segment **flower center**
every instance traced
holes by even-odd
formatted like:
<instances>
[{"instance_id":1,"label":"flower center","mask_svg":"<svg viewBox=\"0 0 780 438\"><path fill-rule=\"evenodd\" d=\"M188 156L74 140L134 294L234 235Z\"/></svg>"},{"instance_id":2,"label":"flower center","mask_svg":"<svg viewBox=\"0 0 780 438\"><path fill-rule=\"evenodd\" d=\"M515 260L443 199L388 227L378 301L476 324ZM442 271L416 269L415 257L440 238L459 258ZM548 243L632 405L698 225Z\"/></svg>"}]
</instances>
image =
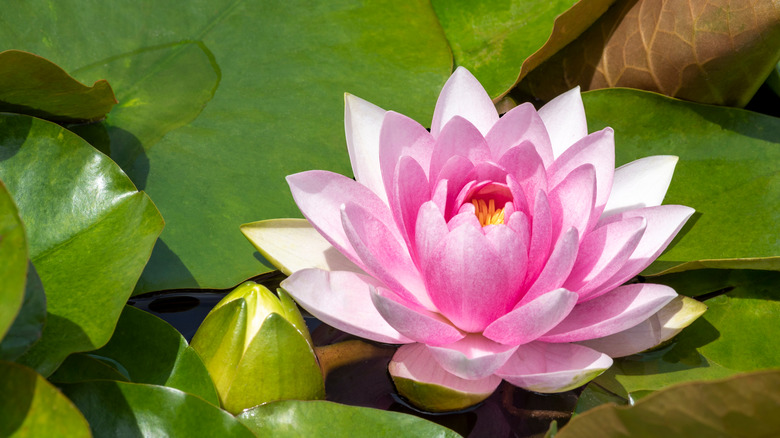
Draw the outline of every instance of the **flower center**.
<instances>
[{"instance_id":1,"label":"flower center","mask_svg":"<svg viewBox=\"0 0 780 438\"><path fill-rule=\"evenodd\" d=\"M483 199L476 199L471 201L475 208L475 213L481 225L484 227L488 225L495 225L504 224L504 209L502 208L495 209L495 202L492 198L487 202Z\"/></svg>"}]
</instances>

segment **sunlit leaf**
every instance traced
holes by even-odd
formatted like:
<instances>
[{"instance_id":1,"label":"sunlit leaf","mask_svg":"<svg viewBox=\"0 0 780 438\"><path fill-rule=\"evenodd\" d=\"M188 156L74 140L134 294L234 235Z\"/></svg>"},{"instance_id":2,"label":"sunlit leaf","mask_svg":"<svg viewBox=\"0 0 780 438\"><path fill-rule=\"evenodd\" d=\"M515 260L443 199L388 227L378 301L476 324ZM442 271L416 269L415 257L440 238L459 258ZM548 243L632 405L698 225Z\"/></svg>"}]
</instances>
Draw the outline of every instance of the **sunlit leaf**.
<instances>
[{"instance_id":1,"label":"sunlit leaf","mask_svg":"<svg viewBox=\"0 0 780 438\"><path fill-rule=\"evenodd\" d=\"M409 436L432 437L459 437L455 432L431 422L412 416L394 412L344 405L323 401L279 401L246 410L237 417L258 436L272 436L281 438L306 436L327 438L332 437L356 436L387 437Z\"/></svg>"},{"instance_id":2,"label":"sunlit leaf","mask_svg":"<svg viewBox=\"0 0 780 438\"><path fill-rule=\"evenodd\" d=\"M0 111L21 113L60 122L84 122L102 119L117 102L110 85L104 80L99 80L90 87L79 82L58 66L50 61L34 54L16 50L7 50L0 53Z\"/></svg>"},{"instance_id":3,"label":"sunlit leaf","mask_svg":"<svg viewBox=\"0 0 780 438\"><path fill-rule=\"evenodd\" d=\"M772 70L780 57L780 8L775 2L743 0L690 0L673 2L661 0L620 0L587 31L527 77L522 86L537 97L548 100L578 84L586 90L610 87L628 87L649 90L692 101L742 107L747 103Z\"/></svg>"},{"instance_id":4,"label":"sunlit leaf","mask_svg":"<svg viewBox=\"0 0 780 438\"><path fill-rule=\"evenodd\" d=\"M233 416L198 397L173 388L151 385L112 381L90 381L77 383L63 384L62 390L84 414L95 436L160 437L165 436L242 437L253 438L253 434Z\"/></svg>"},{"instance_id":5,"label":"sunlit leaf","mask_svg":"<svg viewBox=\"0 0 780 438\"><path fill-rule=\"evenodd\" d=\"M329 2L237 2L230 0L181 2L172 0L125 3L73 0L54 1L36 0L6 5L0 18L0 47L33 51L60 64L82 81L109 79L120 101L115 120L112 112L106 121L111 153L132 150L136 158L126 169L136 185L149 193L168 223L136 292L189 287L230 288L255 275L272 270L238 231L241 224L273 217L300 217L283 176L309 169L325 169L350 174L344 136L344 92L349 92L385 108L395 110L429 124L438 92L452 71L452 54L429 2L420 0L410 2L345 0ZM159 130L160 116L171 113L159 106L171 96L176 122ZM188 102L185 110L175 101ZM144 105L144 97L156 100Z\"/></svg>"},{"instance_id":6,"label":"sunlit leaf","mask_svg":"<svg viewBox=\"0 0 780 438\"><path fill-rule=\"evenodd\" d=\"M764 437L775 436L780 428L780 418L777 414L777 408L780 403L780 371L775 370L747 374L712 382L695 382L678 385L651 395L630 407L620 407L613 405L602 406L577 416L558 432L556 438L614 438L627 436L639 438L664 437L668 438L699 437Z\"/></svg>"},{"instance_id":7,"label":"sunlit leaf","mask_svg":"<svg viewBox=\"0 0 780 438\"><path fill-rule=\"evenodd\" d=\"M46 321L46 298L41 281L32 263L28 264L27 277L22 305L11 326L5 336L0 343L0 360L14 361L40 339Z\"/></svg>"},{"instance_id":8,"label":"sunlit leaf","mask_svg":"<svg viewBox=\"0 0 780 438\"><path fill-rule=\"evenodd\" d=\"M0 361L0 399L0 436L19 438L58 437L91 437L90 429L84 417L68 398L33 370L18 364Z\"/></svg>"},{"instance_id":9,"label":"sunlit leaf","mask_svg":"<svg viewBox=\"0 0 780 438\"><path fill-rule=\"evenodd\" d=\"M121 374L126 374L127 380L137 383L145 383L172 387L198 396L218 406L219 401L215 388L203 363L181 335L169 324L153 315L130 306L125 306L111 339L106 345L95 351L70 355L50 380L57 382L71 382L98 378L82 371L87 358L113 367ZM96 363L91 366L100 375L107 374Z\"/></svg>"},{"instance_id":10,"label":"sunlit leaf","mask_svg":"<svg viewBox=\"0 0 780 438\"><path fill-rule=\"evenodd\" d=\"M707 267L751 269L780 269L780 241L775 238L780 217L780 174L776 168L780 158L780 119L746 111L684 102L651 93L631 90L600 90L583 94L590 132L610 125L615 130L616 160L618 165L643 157L654 155L677 155L679 160L664 203L687 205L697 210L668 250L647 269L646 273Z\"/></svg>"},{"instance_id":11,"label":"sunlit leaf","mask_svg":"<svg viewBox=\"0 0 780 438\"><path fill-rule=\"evenodd\" d=\"M5 185L0 181L0 341L11 326L22 303L25 292L28 250L25 230L19 215L18 209Z\"/></svg>"},{"instance_id":12,"label":"sunlit leaf","mask_svg":"<svg viewBox=\"0 0 780 438\"><path fill-rule=\"evenodd\" d=\"M0 116L0 176L16 201L29 238L30 257L45 287L48 315L42 338L20 360L47 376L71 353L96 349L106 343L151 251L152 246L163 226L162 218L147 195L137 190L118 166L77 136L55 124L28 116L4 114Z\"/></svg>"},{"instance_id":13,"label":"sunlit leaf","mask_svg":"<svg viewBox=\"0 0 780 438\"><path fill-rule=\"evenodd\" d=\"M468 68L481 82L491 97L496 98L506 93L530 71L572 41L592 24L616 0L516 0L511 2L491 0L470 1L433 0L432 4L452 48L456 64Z\"/></svg>"}]
</instances>

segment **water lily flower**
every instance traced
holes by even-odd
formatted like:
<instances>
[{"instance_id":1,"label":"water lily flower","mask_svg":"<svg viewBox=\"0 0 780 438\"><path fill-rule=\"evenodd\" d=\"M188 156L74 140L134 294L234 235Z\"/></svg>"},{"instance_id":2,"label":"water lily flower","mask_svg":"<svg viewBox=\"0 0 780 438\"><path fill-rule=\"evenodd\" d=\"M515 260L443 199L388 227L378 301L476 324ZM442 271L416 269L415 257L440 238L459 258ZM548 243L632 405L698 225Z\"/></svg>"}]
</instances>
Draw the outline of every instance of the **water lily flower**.
<instances>
[{"instance_id":1,"label":"water lily flower","mask_svg":"<svg viewBox=\"0 0 780 438\"><path fill-rule=\"evenodd\" d=\"M281 289L278 297L265 287L250 281L239 286L223 298L208 314L194 336L191 345L203 360L215 385L223 408L235 414L263 403L279 400L294 399L304 400L324 398L324 380L311 341L310 335L296 303Z\"/></svg>"},{"instance_id":2,"label":"water lily flower","mask_svg":"<svg viewBox=\"0 0 780 438\"><path fill-rule=\"evenodd\" d=\"M502 380L538 392L564 391L582 385L608 368L614 357L641 351L674 334L647 323L678 295L668 286L644 283L624 285L661 254L694 211L687 206L661 205L678 159L672 156L651 156L615 169L613 129L608 128L589 134L579 88L562 94L538 110L524 103L500 117L487 93L467 69L457 68L438 97L430 130L404 115L382 109L353 95L346 95L345 121L347 145L355 179L318 169L287 176L294 199L307 221L277 220L245 225L242 230L264 255L290 276L282 285L301 306L326 323L344 331L379 342L401 344L389 368L394 377L435 385L466 394L491 394Z\"/></svg>"}]
</instances>

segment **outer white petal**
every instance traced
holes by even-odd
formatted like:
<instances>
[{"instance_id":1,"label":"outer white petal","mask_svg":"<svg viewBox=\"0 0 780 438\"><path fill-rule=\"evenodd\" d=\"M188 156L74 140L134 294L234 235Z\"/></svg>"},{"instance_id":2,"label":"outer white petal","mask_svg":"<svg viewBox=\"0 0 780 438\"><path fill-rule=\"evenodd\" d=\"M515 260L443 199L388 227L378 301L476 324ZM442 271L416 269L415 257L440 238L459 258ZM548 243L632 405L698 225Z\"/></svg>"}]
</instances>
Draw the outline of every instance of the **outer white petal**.
<instances>
[{"instance_id":1,"label":"outer white petal","mask_svg":"<svg viewBox=\"0 0 780 438\"><path fill-rule=\"evenodd\" d=\"M554 158L558 157L567 149L576 142L587 135L587 123L579 85L553 99L541 108L538 112L545 125L551 141Z\"/></svg>"},{"instance_id":2,"label":"outer white petal","mask_svg":"<svg viewBox=\"0 0 780 438\"><path fill-rule=\"evenodd\" d=\"M506 362L518 347L499 344L488 339L479 334L470 334L456 342L445 346L427 346L432 355L445 370L459 377L466 379L482 379L491 375Z\"/></svg>"},{"instance_id":3,"label":"outer white petal","mask_svg":"<svg viewBox=\"0 0 780 438\"><path fill-rule=\"evenodd\" d=\"M626 164L615 170L612 189L611 193L601 217L604 218L627 210L661 205L670 184L679 157L664 155L646 157Z\"/></svg>"},{"instance_id":4,"label":"outer white petal","mask_svg":"<svg viewBox=\"0 0 780 438\"><path fill-rule=\"evenodd\" d=\"M379 140L381 127L387 111L371 103L353 95L345 93L345 130L347 146L354 175L357 181L369 188L375 193L386 203L388 199L383 182L379 161Z\"/></svg>"},{"instance_id":5,"label":"outer white petal","mask_svg":"<svg viewBox=\"0 0 780 438\"><path fill-rule=\"evenodd\" d=\"M473 124L483 135L487 135L493 126L500 118L489 96L477 79L466 69L462 67L458 67L445 84L437 100L430 131L434 138L438 137L445 124L454 116L461 116Z\"/></svg>"},{"instance_id":6,"label":"outer white petal","mask_svg":"<svg viewBox=\"0 0 780 438\"><path fill-rule=\"evenodd\" d=\"M344 256L326 240L304 219L273 219L240 225L241 231L260 253L278 269L288 276L299 270L309 268L317 268L329 271L351 271L363 274L362 270Z\"/></svg>"},{"instance_id":7,"label":"outer white petal","mask_svg":"<svg viewBox=\"0 0 780 438\"><path fill-rule=\"evenodd\" d=\"M645 321L627 330L605 337L579 342L578 344L600 351L614 358L638 353L647 350L672 338L694 321L706 311L707 306L697 300L683 296L678 296L660 310Z\"/></svg>"}]
</instances>

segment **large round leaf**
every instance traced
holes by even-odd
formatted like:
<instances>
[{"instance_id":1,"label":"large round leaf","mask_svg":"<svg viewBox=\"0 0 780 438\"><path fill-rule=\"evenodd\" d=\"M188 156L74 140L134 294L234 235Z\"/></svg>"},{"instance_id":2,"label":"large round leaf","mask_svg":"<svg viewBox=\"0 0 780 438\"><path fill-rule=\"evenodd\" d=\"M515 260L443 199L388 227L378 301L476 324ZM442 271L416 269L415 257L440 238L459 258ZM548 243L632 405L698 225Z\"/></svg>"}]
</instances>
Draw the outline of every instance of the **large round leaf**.
<instances>
[{"instance_id":1,"label":"large round leaf","mask_svg":"<svg viewBox=\"0 0 780 438\"><path fill-rule=\"evenodd\" d=\"M21 306L25 291L28 251L25 231L16 206L11 196L5 186L0 179L0 341L2 339L12 324Z\"/></svg>"},{"instance_id":2,"label":"large round leaf","mask_svg":"<svg viewBox=\"0 0 780 438\"><path fill-rule=\"evenodd\" d=\"M90 372L83 372L85 363L90 359L115 367L119 373L126 373L127 380L137 383L145 383L172 387L198 396L216 405L220 405L216 391L203 362L178 331L164 321L142 310L126 305L112 337L106 345L95 351L70 355L50 380L57 382L71 382L105 377L105 371L95 364L90 369L99 375L94 375Z\"/></svg>"},{"instance_id":3,"label":"large round leaf","mask_svg":"<svg viewBox=\"0 0 780 438\"><path fill-rule=\"evenodd\" d=\"M722 378L741 372L780 367L780 354L775 341L780 332L777 322L780 318L780 298L776 292L780 279L780 272L773 271L727 270L700 270L652 277L653 282L671 285L681 294L697 295L699 299L710 298L703 301L709 308L702 316L678 335L671 344L661 349L616 360L611 368L591 383L627 400L636 399L670 385L684 381Z\"/></svg>"},{"instance_id":4,"label":"large round leaf","mask_svg":"<svg viewBox=\"0 0 780 438\"><path fill-rule=\"evenodd\" d=\"M90 381L62 385L63 392L72 400L85 416L95 436L152 437L170 436L237 437L255 437L243 424L226 412L196 396L168 387L113 381Z\"/></svg>"},{"instance_id":5,"label":"large round leaf","mask_svg":"<svg viewBox=\"0 0 780 438\"><path fill-rule=\"evenodd\" d=\"M409 436L432 437L459 437L456 433L444 427L420 418L400 413L345 405L323 401L279 401L252 408L240 414L238 418L258 436L272 436L281 438L309 436L314 437L336 437L355 436L388 437Z\"/></svg>"},{"instance_id":6,"label":"large round leaf","mask_svg":"<svg viewBox=\"0 0 780 438\"><path fill-rule=\"evenodd\" d=\"M91 437L89 425L73 403L42 377L27 367L17 364L0 361L0 399L0 436L20 438L53 437Z\"/></svg>"},{"instance_id":7,"label":"large round leaf","mask_svg":"<svg viewBox=\"0 0 780 438\"><path fill-rule=\"evenodd\" d=\"M679 385L654 394L629 407L606 405L575 417L557 434L555 438L616 438L620 437L645 438L662 437L669 438L702 437L765 437L776 436L780 426L780 417L777 410L780 403L780 370L747 374L713 382L698 382Z\"/></svg>"},{"instance_id":8,"label":"large round leaf","mask_svg":"<svg viewBox=\"0 0 780 438\"><path fill-rule=\"evenodd\" d=\"M5 6L0 25L0 46L31 51L60 64L82 81L109 80L120 103L106 121L111 154L123 165L135 183L150 194L166 219L167 227L138 286L137 292L186 287L229 288L256 274L272 270L238 232L241 224L266 218L299 216L283 177L288 174L318 168L350 173L343 131L343 94L347 92L428 123L440 88L452 71L449 47L428 1L418 0L412 2L341 0L337 1L237 2L232 0L152 1L116 4L99 1L65 0L52 3L40 0ZM160 105L171 105L176 111L160 110ZM187 109L176 103L181 99L189 103Z\"/></svg>"},{"instance_id":9,"label":"large round leaf","mask_svg":"<svg viewBox=\"0 0 780 438\"><path fill-rule=\"evenodd\" d=\"M50 374L71 352L92 350L106 343L151 251L153 245L163 226L162 218L148 196L138 191L118 166L79 137L55 124L28 116L0 114L0 176L16 200L29 237L30 257L38 272L46 292L48 316L42 339L20 359L45 375Z\"/></svg>"},{"instance_id":10,"label":"large round leaf","mask_svg":"<svg viewBox=\"0 0 780 438\"><path fill-rule=\"evenodd\" d=\"M683 102L652 93L621 89L583 93L590 132L609 126L615 129L616 161L618 165L646 156L657 155L677 155L679 160L664 203L688 205L697 211L679 235L677 241L645 272L654 273L670 269L679 270L705 267L759 269L780 269L780 242L777 238L777 225L780 221L780 176L777 165L780 161L780 119L745 111Z\"/></svg>"}]
</instances>

